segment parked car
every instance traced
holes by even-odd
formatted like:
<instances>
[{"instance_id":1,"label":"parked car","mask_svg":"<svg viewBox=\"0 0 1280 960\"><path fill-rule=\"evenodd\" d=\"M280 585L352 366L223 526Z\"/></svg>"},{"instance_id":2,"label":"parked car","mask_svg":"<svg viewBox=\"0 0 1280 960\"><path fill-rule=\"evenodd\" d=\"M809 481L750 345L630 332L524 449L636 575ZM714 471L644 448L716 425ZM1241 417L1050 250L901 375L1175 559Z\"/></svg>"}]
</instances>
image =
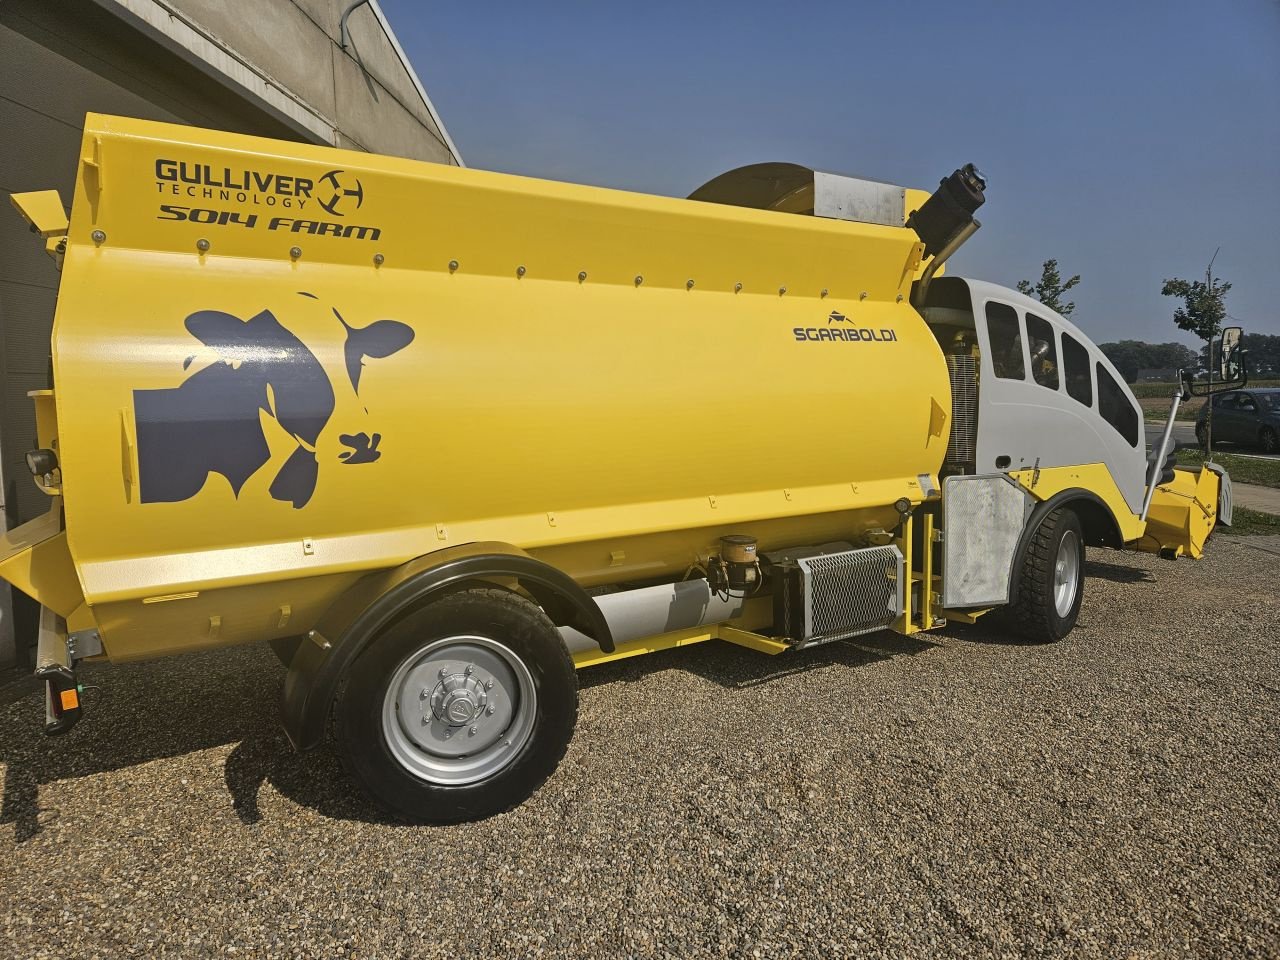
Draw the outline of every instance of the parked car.
<instances>
[{"instance_id":1,"label":"parked car","mask_svg":"<svg viewBox=\"0 0 1280 960\"><path fill-rule=\"evenodd\" d=\"M1280 452L1280 388L1262 388L1227 392L1213 398L1213 440L1255 446L1268 453ZM1208 404L1201 409L1196 422L1196 435L1203 446L1205 439Z\"/></svg>"}]
</instances>

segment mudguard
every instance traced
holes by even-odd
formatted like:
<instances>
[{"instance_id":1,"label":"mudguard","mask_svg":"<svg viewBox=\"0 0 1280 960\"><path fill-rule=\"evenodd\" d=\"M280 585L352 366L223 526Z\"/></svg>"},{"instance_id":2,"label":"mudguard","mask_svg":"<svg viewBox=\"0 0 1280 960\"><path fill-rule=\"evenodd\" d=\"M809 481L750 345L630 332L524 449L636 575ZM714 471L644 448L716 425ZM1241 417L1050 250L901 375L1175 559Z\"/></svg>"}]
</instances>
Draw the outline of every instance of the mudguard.
<instances>
[{"instance_id":1,"label":"mudguard","mask_svg":"<svg viewBox=\"0 0 1280 960\"><path fill-rule=\"evenodd\" d=\"M615 651L609 626L595 601L567 574L506 543L477 543L439 551L380 574L364 578L334 603L298 648L289 667L282 698L282 724L296 750L310 750L322 740L327 717L342 676L359 655L386 626L408 610L443 595L477 583L515 580L536 599L555 623L573 627L595 640L606 654Z\"/></svg>"}]
</instances>

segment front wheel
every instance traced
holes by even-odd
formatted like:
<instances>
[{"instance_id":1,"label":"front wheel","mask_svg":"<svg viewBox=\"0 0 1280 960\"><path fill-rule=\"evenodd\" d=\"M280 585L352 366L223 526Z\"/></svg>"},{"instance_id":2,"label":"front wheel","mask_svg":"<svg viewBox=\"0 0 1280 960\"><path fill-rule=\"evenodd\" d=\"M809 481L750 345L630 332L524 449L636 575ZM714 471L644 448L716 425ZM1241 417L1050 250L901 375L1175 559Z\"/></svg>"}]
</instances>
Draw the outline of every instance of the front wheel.
<instances>
[{"instance_id":1,"label":"front wheel","mask_svg":"<svg viewBox=\"0 0 1280 960\"><path fill-rule=\"evenodd\" d=\"M1019 573L1017 589L1009 607L1015 632L1026 639L1046 643L1059 641L1072 630L1077 620L1083 594L1084 545L1081 524L1076 514L1068 508L1059 508L1050 512L1032 533Z\"/></svg>"},{"instance_id":2,"label":"front wheel","mask_svg":"<svg viewBox=\"0 0 1280 960\"><path fill-rule=\"evenodd\" d=\"M374 798L413 822L452 823L484 818L523 802L550 776L566 751L577 717L577 681L575 668L557 628L535 604L507 590L485 588L461 591L410 613L374 640L353 666L335 710L338 747L349 770Z\"/></svg>"}]
</instances>

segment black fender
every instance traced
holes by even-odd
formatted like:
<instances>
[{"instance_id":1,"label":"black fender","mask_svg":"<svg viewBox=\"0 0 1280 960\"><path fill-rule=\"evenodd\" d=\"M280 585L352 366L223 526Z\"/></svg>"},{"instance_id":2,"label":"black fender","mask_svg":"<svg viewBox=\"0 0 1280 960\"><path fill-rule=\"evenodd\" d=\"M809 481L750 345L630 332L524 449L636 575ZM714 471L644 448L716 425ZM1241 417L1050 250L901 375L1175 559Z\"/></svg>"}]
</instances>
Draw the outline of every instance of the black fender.
<instances>
[{"instance_id":1,"label":"black fender","mask_svg":"<svg viewBox=\"0 0 1280 960\"><path fill-rule=\"evenodd\" d=\"M332 604L297 649L286 676L281 709L284 730L297 751L314 748L323 738L328 715L340 682L348 668L378 634L401 615L433 599L476 584L513 579L539 603L556 625L571 626L595 640L606 654L615 651L611 630L596 603L577 582L561 571L508 544L492 542L469 544L432 553L393 569L363 578Z\"/></svg>"},{"instance_id":2,"label":"black fender","mask_svg":"<svg viewBox=\"0 0 1280 960\"><path fill-rule=\"evenodd\" d=\"M1123 548L1123 538L1118 524L1111 510L1099 496L1087 490L1075 488L1062 491L1036 505L1027 521L1012 560L1009 595L1011 603L1016 597L1026 553L1038 527L1053 510L1064 506L1071 507L1080 519L1086 545Z\"/></svg>"}]
</instances>

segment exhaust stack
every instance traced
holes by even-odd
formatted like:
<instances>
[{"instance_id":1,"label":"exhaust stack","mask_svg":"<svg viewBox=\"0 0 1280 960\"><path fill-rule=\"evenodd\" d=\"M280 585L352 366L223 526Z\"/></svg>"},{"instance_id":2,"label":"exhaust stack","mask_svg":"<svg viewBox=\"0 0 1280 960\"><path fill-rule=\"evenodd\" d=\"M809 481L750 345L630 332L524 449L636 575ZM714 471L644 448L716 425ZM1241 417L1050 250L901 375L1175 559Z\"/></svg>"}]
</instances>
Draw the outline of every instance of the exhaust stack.
<instances>
[{"instance_id":1,"label":"exhaust stack","mask_svg":"<svg viewBox=\"0 0 1280 960\"><path fill-rule=\"evenodd\" d=\"M908 217L906 225L914 229L925 245L925 255L931 259L913 293L912 302L917 307L923 306L931 280L941 266L981 225L972 215L985 201L986 179L973 164L966 164L941 181L939 187L922 206Z\"/></svg>"}]
</instances>

